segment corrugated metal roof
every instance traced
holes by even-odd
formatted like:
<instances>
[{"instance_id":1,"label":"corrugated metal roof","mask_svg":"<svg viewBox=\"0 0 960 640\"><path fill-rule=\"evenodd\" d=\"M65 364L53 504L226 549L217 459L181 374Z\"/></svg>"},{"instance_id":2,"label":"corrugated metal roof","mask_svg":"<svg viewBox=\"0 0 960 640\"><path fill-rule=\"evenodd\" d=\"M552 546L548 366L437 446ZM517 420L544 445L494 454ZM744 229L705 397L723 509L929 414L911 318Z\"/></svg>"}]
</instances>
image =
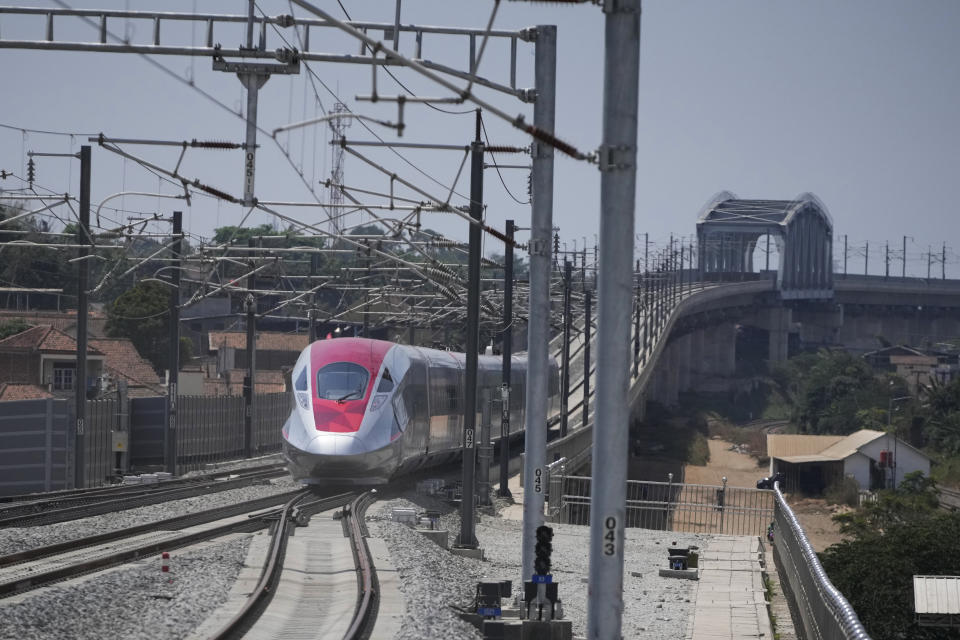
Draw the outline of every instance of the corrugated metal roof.
<instances>
[{"instance_id":1,"label":"corrugated metal roof","mask_svg":"<svg viewBox=\"0 0 960 640\"><path fill-rule=\"evenodd\" d=\"M787 456L781 457L777 455L777 459L792 464L799 464L821 462L836 462L844 459L825 456L822 454L806 454L808 455Z\"/></svg>"},{"instance_id":2,"label":"corrugated metal roof","mask_svg":"<svg viewBox=\"0 0 960 640\"><path fill-rule=\"evenodd\" d=\"M770 457L775 457L779 459L784 459L788 457L818 454L833 445L843 440L844 436L804 435L770 434L767 438L767 452Z\"/></svg>"},{"instance_id":3,"label":"corrugated metal roof","mask_svg":"<svg viewBox=\"0 0 960 640\"><path fill-rule=\"evenodd\" d=\"M844 459L857 451L862 447L885 435L884 432L872 430L863 429L847 436L835 444L820 452L825 457L836 460Z\"/></svg>"},{"instance_id":4,"label":"corrugated metal roof","mask_svg":"<svg viewBox=\"0 0 960 640\"><path fill-rule=\"evenodd\" d=\"M916 614L960 614L960 576L929 576L915 575L913 578L915 610Z\"/></svg>"}]
</instances>

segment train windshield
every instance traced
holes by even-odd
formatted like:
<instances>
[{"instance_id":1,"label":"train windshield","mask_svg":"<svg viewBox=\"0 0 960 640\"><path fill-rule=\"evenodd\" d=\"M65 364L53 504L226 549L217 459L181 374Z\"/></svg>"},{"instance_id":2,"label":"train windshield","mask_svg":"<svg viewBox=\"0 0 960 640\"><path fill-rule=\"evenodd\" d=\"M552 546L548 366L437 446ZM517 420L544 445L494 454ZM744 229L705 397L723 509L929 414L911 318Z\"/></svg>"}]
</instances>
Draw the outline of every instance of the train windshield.
<instances>
[{"instance_id":1,"label":"train windshield","mask_svg":"<svg viewBox=\"0 0 960 640\"><path fill-rule=\"evenodd\" d=\"M324 366L317 373L317 394L319 398L341 402L352 400L363 399L370 376L369 372L363 367L354 363L344 362L339 362Z\"/></svg>"}]
</instances>

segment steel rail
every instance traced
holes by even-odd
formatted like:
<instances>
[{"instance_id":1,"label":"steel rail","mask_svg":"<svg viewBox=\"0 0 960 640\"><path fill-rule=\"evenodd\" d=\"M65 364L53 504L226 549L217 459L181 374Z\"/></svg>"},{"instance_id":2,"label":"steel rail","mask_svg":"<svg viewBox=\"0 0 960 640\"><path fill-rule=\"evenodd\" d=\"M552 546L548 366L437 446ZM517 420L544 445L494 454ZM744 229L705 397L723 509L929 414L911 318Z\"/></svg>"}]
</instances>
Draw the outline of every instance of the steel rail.
<instances>
[{"instance_id":1,"label":"steel rail","mask_svg":"<svg viewBox=\"0 0 960 640\"><path fill-rule=\"evenodd\" d=\"M108 493L120 494L127 490L133 490L140 489L145 486L169 486L177 484L190 484L207 480L236 475L253 474L286 467L283 463L278 463L210 473L197 476L174 478L164 481L158 485L148 485L120 484L101 487L66 489L48 492L40 492L10 495L0 497L0 504L9 503L17 504L22 503L33 503L87 496L95 496L99 494Z\"/></svg>"},{"instance_id":2,"label":"steel rail","mask_svg":"<svg viewBox=\"0 0 960 640\"><path fill-rule=\"evenodd\" d=\"M275 506L292 496L302 492L298 490L263 497L253 500L143 524L91 536L17 552L0 557L0 568L51 557L63 553L110 542L145 533L164 530L180 530L253 511Z\"/></svg>"},{"instance_id":3,"label":"steel rail","mask_svg":"<svg viewBox=\"0 0 960 640\"><path fill-rule=\"evenodd\" d=\"M81 504L39 511L36 510L37 503L12 508L4 511L6 517L0 518L0 528L46 525L171 501L244 487L259 480L286 475L286 471L281 468L269 471L261 471L236 478L223 480L206 479L183 486L166 487L162 484L158 484L156 489L144 492L142 487L132 495L126 493L118 497L108 494L95 496L92 503L88 497L82 496L68 500ZM8 515L8 511L27 511L18 515ZM56 507L62 500L54 500L49 503Z\"/></svg>"},{"instance_id":4,"label":"steel rail","mask_svg":"<svg viewBox=\"0 0 960 640\"><path fill-rule=\"evenodd\" d=\"M348 530L358 572L358 602L351 624L344 636L344 640L353 640L367 637L373 627L379 605L379 585L373 560L365 539L367 534L364 522L366 509L375 498L376 491L369 491L356 498L344 512L344 517L348 520L345 525Z\"/></svg>"},{"instance_id":5,"label":"steel rail","mask_svg":"<svg viewBox=\"0 0 960 640\"><path fill-rule=\"evenodd\" d=\"M355 494L345 494L301 504L310 493L310 489L296 496L284 505L275 526L267 560L259 581L241 609L217 632L211 636L211 640L228 640L242 637L259 618L271 601L282 572L288 537L293 526L302 526L310 514L344 504Z\"/></svg>"},{"instance_id":6,"label":"steel rail","mask_svg":"<svg viewBox=\"0 0 960 640\"><path fill-rule=\"evenodd\" d=\"M237 520L207 529L160 540L146 541L142 544L116 552L97 556L66 565L30 574L26 577L17 578L0 584L0 598L36 588L48 584L116 565L162 551L179 548L233 533L254 531L266 527L276 511L269 511L243 520ZM301 499L311 494L311 489L296 491L296 499ZM343 500L343 496L328 499L332 502L338 499ZM277 497L289 497L292 493L287 493ZM259 507L248 511L259 511L263 507Z\"/></svg>"}]
</instances>

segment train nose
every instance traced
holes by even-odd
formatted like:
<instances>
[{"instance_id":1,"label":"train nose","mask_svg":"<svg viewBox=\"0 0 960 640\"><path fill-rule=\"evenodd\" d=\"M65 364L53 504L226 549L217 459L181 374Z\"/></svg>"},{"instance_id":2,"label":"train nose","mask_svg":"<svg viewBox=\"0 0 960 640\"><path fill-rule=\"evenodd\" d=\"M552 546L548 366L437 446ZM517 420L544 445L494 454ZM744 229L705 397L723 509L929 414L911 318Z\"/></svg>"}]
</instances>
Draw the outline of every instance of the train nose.
<instances>
[{"instance_id":1,"label":"train nose","mask_svg":"<svg viewBox=\"0 0 960 640\"><path fill-rule=\"evenodd\" d=\"M351 435L341 434L323 434L315 437L310 443L307 449L308 453L320 455L334 455L338 456L349 455L358 455L366 452L366 448L360 439Z\"/></svg>"}]
</instances>

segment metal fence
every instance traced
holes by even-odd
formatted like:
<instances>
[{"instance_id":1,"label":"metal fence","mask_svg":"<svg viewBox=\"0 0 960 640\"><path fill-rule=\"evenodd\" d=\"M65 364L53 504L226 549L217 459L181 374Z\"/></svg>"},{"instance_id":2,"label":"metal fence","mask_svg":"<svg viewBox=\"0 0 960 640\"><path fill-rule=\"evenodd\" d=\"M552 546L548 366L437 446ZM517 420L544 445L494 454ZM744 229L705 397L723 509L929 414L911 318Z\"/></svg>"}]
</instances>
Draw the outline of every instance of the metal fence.
<instances>
[{"instance_id":1,"label":"metal fence","mask_svg":"<svg viewBox=\"0 0 960 640\"><path fill-rule=\"evenodd\" d=\"M207 464L243 456L244 416L244 399L240 396L180 396L177 411L177 449L178 469L183 472L199 469Z\"/></svg>"},{"instance_id":2,"label":"metal fence","mask_svg":"<svg viewBox=\"0 0 960 640\"><path fill-rule=\"evenodd\" d=\"M799 620L794 621L803 627L797 629L806 640L869 640L869 636L849 603L829 580L797 519L778 488L774 489L775 507L775 531L774 558L787 596L795 605Z\"/></svg>"},{"instance_id":3,"label":"metal fence","mask_svg":"<svg viewBox=\"0 0 960 640\"><path fill-rule=\"evenodd\" d=\"M109 484L115 475L117 466L113 449L113 432L118 428L118 402L114 397L87 401L87 416L84 443L84 462L82 476L80 482L82 487L95 487Z\"/></svg>"},{"instance_id":4,"label":"metal fence","mask_svg":"<svg viewBox=\"0 0 960 640\"><path fill-rule=\"evenodd\" d=\"M74 487L73 462L74 422L71 418L70 404L67 400L40 399L4 402L0 411L0 495L10 495L66 489Z\"/></svg>"},{"instance_id":5,"label":"metal fence","mask_svg":"<svg viewBox=\"0 0 960 640\"><path fill-rule=\"evenodd\" d=\"M626 526L631 527L683 532L737 535L763 535L774 518L774 497L771 491L718 485L703 485L669 482L627 481ZM590 504L591 478L554 473L550 476L548 488L548 514L553 521L571 524L589 525L590 519Z\"/></svg>"},{"instance_id":6,"label":"metal fence","mask_svg":"<svg viewBox=\"0 0 960 640\"><path fill-rule=\"evenodd\" d=\"M282 437L281 430L292 409L292 395L287 393L272 393L268 394L257 394L256 399L257 406L256 417L254 422L253 445L256 452L262 454L280 451L282 447Z\"/></svg>"},{"instance_id":7,"label":"metal fence","mask_svg":"<svg viewBox=\"0 0 960 640\"><path fill-rule=\"evenodd\" d=\"M178 407L177 448L178 470L182 472L200 469L207 464L244 457L244 424L245 404L242 396L180 396ZM282 393L256 394L252 438L252 447L256 455L280 451L282 444L281 429L291 409L290 394Z\"/></svg>"},{"instance_id":8,"label":"metal fence","mask_svg":"<svg viewBox=\"0 0 960 640\"><path fill-rule=\"evenodd\" d=\"M162 396L134 398L129 401L129 466L133 469L141 469L152 466L158 466L164 464L164 435L166 424L167 397Z\"/></svg>"}]
</instances>

